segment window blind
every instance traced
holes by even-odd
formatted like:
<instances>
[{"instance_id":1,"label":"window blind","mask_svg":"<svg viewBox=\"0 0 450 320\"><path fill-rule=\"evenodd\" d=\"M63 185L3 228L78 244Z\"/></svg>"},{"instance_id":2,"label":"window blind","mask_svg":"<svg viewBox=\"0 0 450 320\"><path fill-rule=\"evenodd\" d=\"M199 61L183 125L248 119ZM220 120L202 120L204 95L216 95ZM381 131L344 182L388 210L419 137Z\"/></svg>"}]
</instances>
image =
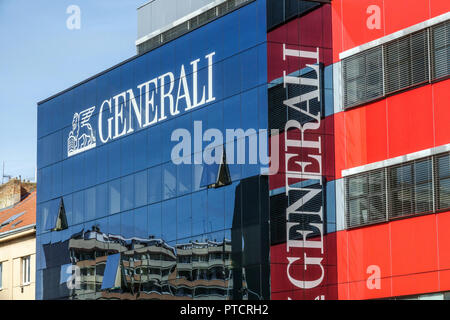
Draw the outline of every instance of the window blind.
<instances>
[{"instance_id":1,"label":"window blind","mask_svg":"<svg viewBox=\"0 0 450 320\"><path fill-rule=\"evenodd\" d=\"M430 157L427 157L393 166L353 175L345 178L346 223L348 228L357 227L415 214L429 213L450 208L450 152Z\"/></svg>"},{"instance_id":2,"label":"window blind","mask_svg":"<svg viewBox=\"0 0 450 320\"><path fill-rule=\"evenodd\" d=\"M400 91L420 84L427 83L431 80L442 79L450 75L450 20L435 26L421 30L346 58L342 60L343 104L344 108L359 105L380 97Z\"/></svg>"},{"instance_id":3,"label":"window blind","mask_svg":"<svg viewBox=\"0 0 450 320\"><path fill-rule=\"evenodd\" d=\"M360 174L347 179L346 184L346 190L347 224L348 227L360 226L387 220L386 219L386 208L385 175L384 168L366 173Z\"/></svg>"},{"instance_id":4,"label":"window blind","mask_svg":"<svg viewBox=\"0 0 450 320\"><path fill-rule=\"evenodd\" d=\"M450 22L448 21L432 28L432 38L433 42L432 46L433 62L433 79L438 79L450 75Z\"/></svg>"},{"instance_id":5,"label":"window blind","mask_svg":"<svg viewBox=\"0 0 450 320\"><path fill-rule=\"evenodd\" d=\"M382 47L380 46L361 53L344 60L343 63L344 89L344 107L348 107L354 105L366 102L379 97L383 96L383 70Z\"/></svg>"},{"instance_id":6,"label":"window blind","mask_svg":"<svg viewBox=\"0 0 450 320\"><path fill-rule=\"evenodd\" d=\"M393 41L385 45L385 77L386 81L385 88L386 93L392 93L429 80L428 35L427 29L421 31Z\"/></svg>"}]
</instances>

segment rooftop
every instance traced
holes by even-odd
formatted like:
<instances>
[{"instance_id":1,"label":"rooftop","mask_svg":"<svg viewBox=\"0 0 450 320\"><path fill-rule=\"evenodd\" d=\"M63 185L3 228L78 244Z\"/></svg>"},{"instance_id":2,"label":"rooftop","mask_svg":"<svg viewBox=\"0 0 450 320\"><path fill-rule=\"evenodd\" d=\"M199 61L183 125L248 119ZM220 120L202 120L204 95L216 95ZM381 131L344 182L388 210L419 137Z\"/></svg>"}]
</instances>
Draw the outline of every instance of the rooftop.
<instances>
[{"instance_id":1,"label":"rooftop","mask_svg":"<svg viewBox=\"0 0 450 320\"><path fill-rule=\"evenodd\" d=\"M30 193L24 196L22 200L11 207L0 210L0 237L13 231L17 231L27 226L34 226L36 223L36 192L35 190Z\"/></svg>"}]
</instances>

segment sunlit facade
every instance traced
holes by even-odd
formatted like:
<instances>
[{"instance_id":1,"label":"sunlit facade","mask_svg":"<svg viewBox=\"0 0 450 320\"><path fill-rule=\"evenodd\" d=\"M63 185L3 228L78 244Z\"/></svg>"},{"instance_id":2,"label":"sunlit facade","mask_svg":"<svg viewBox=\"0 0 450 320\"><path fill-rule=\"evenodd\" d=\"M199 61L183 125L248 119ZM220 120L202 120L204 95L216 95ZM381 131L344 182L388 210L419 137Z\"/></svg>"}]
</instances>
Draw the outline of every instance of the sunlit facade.
<instances>
[{"instance_id":1,"label":"sunlit facade","mask_svg":"<svg viewBox=\"0 0 450 320\"><path fill-rule=\"evenodd\" d=\"M179 299L208 300L312 299L447 298L450 287L446 274L449 260L445 233L450 190L448 80L450 60L448 1L418 0L412 14L404 15L396 4L403 1L320 0L226 0L213 2L161 29L159 22L138 34L138 55L38 104L37 272L35 296L39 299ZM141 8L143 20L153 14L151 3Z\"/></svg>"}]
</instances>

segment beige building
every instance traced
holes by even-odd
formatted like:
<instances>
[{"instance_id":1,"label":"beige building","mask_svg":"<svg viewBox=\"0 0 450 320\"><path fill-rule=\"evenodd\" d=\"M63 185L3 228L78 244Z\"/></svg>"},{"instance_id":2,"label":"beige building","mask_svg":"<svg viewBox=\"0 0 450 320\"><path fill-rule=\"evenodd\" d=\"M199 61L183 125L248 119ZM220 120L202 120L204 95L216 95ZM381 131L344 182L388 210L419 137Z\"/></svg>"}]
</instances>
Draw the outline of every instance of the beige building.
<instances>
[{"instance_id":1,"label":"beige building","mask_svg":"<svg viewBox=\"0 0 450 320\"><path fill-rule=\"evenodd\" d=\"M0 300L34 300L35 296L35 277L36 255L36 193L34 184L24 183L18 180L12 180L0 187L0 296Z\"/></svg>"}]
</instances>

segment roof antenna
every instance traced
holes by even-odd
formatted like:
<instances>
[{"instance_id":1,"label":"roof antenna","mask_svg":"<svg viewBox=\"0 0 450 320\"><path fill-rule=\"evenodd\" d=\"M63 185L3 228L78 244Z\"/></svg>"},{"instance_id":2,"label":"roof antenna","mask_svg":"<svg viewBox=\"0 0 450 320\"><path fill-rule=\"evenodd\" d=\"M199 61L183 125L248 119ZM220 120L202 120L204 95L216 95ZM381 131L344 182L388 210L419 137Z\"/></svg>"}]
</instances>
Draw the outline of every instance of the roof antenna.
<instances>
[{"instance_id":1,"label":"roof antenna","mask_svg":"<svg viewBox=\"0 0 450 320\"><path fill-rule=\"evenodd\" d=\"M8 182L12 177L11 175L5 175L5 163L3 160L3 165L2 180L2 186L4 182L4 178L8 178Z\"/></svg>"}]
</instances>

